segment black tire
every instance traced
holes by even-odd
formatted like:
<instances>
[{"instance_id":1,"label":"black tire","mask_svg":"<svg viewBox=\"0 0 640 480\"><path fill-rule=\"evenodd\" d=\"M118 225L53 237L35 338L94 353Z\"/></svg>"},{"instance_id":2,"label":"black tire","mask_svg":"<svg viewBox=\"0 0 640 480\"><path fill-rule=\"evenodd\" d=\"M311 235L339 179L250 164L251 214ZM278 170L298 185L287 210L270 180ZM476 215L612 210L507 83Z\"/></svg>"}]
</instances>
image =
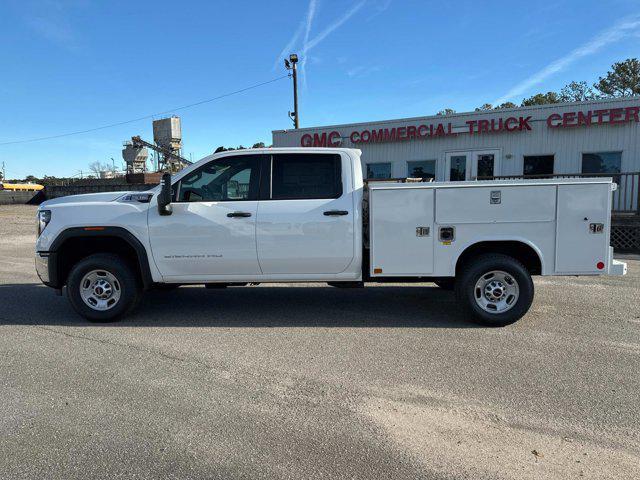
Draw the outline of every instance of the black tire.
<instances>
[{"instance_id":1,"label":"black tire","mask_svg":"<svg viewBox=\"0 0 640 480\"><path fill-rule=\"evenodd\" d=\"M444 290L450 291L454 290L455 286L455 279L456 278L453 277L449 278L444 278L437 280L432 283L434 283L440 288Z\"/></svg>"},{"instance_id":2,"label":"black tire","mask_svg":"<svg viewBox=\"0 0 640 480\"><path fill-rule=\"evenodd\" d=\"M141 290L138 279L129 265L119 256L112 254L96 254L85 258L73 266L67 280L67 296L74 310L83 317L92 322L110 322L120 319L132 310L137 304L141 295ZM95 270L107 272L115 277L120 295L116 303L107 310L100 311L90 307L83 299L81 293L81 283L84 276Z\"/></svg>"},{"instance_id":3,"label":"black tire","mask_svg":"<svg viewBox=\"0 0 640 480\"><path fill-rule=\"evenodd\" d=\"M471 320L482 325L494 327L506 326L515 322L524 316L531 306L534 295L534 285L530 273L518 260L503 254L484 254L464 265L456 280L456 294L458 302L465 313L469 315ZM482 308L476 300L476 296L482 297L482 291L476 291L476 283L491 271L499 271L507 273L510 277L506 280L515 280L518 291L517 299L505 312L490 312Z\"/></svg>"}]
</instances>

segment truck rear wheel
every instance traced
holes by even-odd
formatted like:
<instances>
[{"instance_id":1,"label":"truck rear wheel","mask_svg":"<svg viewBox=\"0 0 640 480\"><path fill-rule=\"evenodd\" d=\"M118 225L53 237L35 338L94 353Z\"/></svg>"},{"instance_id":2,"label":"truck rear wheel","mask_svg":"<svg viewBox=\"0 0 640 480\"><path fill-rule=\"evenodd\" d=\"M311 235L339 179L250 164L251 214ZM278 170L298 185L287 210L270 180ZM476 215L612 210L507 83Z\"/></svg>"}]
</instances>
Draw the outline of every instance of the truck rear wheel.
<instances>
[{"instance_id":1,"label":"truck rear wheel","mask_svg":"<svg viewBox=\"0 0 640 480\"><path fill-rule=\"evenodd\" d=\"M67 296L74 310L89 321L96 322L107 322L116 320L128 313L137 303L140 296L140 287L135 274L126 262L115 254L96 254L83 259L72 268L67 281Z\"/></svg>"},{"instance_id":2,"label":"truck rear wheel","mask_svg":"<svg viewBox=\"0 0 640 480\"><path fill-rule=\"evenodd\" d=\"M532 304L534 293L534 286L530 273L520 262L509 256L501 254L486 254L476 258L465 265L456 282L456 293L458 302L465 312L469 314L474 322L488 326L504 326L514 323L526 314Z\"/></svg>"}]
</instances>

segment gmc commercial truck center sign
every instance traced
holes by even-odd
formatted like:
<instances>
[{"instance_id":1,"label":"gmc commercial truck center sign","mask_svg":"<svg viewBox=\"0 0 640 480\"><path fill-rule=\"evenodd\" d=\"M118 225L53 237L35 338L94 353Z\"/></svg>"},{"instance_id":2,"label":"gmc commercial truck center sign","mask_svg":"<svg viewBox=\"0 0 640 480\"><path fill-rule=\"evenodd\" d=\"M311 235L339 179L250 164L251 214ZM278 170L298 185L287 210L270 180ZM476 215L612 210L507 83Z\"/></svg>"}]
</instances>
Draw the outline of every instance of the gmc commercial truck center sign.
<instances>
[{"instance_id":1,"label":"gmc commercial truck center sign","mask_svg":"<svg viewBox=\"0 0 640 480\"><path fill-rule=\"evenodd\" d=\"M351 144L396 142L437 137L445 137L461 135L479 135L503 132L518 132L532 130L532 116L510 116L505 118L473 120L466 121L464 126L453 126L452 122L444 123L420 124L389 128L354 130L347 137L338 131L309 134L304 134L301 138L300 144L304 147L337 147L341 145L343 138L349 137ZM551 129L573 128L607 124L615 125L639 121L640 105L630 107L583 111L576 111L550 114L546 119L546 126Z\"/></svg>"}]
</instances>

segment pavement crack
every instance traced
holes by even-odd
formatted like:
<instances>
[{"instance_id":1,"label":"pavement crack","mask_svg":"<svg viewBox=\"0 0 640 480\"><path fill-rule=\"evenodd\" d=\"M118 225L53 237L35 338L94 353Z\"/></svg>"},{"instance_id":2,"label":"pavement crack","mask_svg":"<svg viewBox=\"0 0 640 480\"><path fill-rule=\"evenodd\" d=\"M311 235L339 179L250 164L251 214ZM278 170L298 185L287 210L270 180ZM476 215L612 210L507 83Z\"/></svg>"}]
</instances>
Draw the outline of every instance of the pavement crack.
<instances>
[{"instance_id":1,"label":"pavement crack","mask_svg":"<svg viewBox=\"0 0 640 480\"><path fill-rule=\"evenodd\" d=\"M74 334L52 328L32 324L31 326L38 329L51 332L71 338L84 340L110 346L121 347L127 348L139 352L162 357L171 360L186 363L193 363L211 368L211 366L199 361L171 355L160 351L143 348L131 344L125 343L115 342L104 339L97 338L89 336Z\"/></svg>"}]
</instances>

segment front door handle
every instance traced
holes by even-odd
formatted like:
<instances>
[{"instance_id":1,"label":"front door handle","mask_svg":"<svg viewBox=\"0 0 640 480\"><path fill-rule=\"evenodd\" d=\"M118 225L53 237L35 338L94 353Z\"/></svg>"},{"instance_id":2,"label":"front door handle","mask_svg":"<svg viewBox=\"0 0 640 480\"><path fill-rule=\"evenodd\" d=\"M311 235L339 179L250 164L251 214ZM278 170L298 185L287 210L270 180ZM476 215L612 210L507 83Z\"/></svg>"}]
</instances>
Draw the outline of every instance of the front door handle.
<instances>
[{"instance_id":1,"label":"front door handle","mask_svg":"<svg viewBox=\"0 0 640 480\"><path fill-rule=\"evenodd\" d=\"M340 210L328 210L330 211L325 211L324 214L326 216L341 216L348 215L348 211Z\"/></svg>"},{"instance_id":2,"label":"front door handle","mask_svg":"<svg viewBox=\"0 0 640 480\"><path fill-rule=\"evenodd\" d=\"M251 217L251 213L247 212L243 212L237 211L235 212L231 212L227 214L227 217L234 218Z\"/></svg>"}]
</instances>

